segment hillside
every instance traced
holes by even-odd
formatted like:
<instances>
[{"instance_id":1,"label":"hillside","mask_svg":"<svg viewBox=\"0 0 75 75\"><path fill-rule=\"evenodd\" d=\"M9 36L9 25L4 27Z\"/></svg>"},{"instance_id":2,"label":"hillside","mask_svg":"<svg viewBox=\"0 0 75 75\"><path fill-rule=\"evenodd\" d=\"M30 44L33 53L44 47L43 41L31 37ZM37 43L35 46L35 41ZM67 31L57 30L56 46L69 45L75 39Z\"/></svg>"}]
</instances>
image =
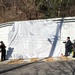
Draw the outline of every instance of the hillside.
<instances>
[{"instance_id":1,"label":"hillside","mask_svg":"<svg viewBox=\"0 0 75 75\"><path fill-rule=\"evenodd\" d=\"M75 0L0 0L0 23L12 21L27 20L37 19L46 18L62 17L75 16Z\"/></svg>"}]
</instances>

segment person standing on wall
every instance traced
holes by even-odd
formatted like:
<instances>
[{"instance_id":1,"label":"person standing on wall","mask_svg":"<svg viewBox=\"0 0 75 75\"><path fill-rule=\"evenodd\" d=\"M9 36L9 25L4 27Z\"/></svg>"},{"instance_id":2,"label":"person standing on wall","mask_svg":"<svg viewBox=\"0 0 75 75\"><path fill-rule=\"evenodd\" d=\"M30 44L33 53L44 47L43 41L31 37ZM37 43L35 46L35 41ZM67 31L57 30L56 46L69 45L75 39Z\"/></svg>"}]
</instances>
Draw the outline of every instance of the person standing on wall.
<instances>
[{"instance_id":1,"label":"person standing on wall","mask_svg":"<svg viewBox=\"0 0 75 75\"><path fill-rule=\"evenodd\" d=\"M67 41L62 43L65 43L65 56L69 56L72 50L72 42L70 41L70 37L67 37Z\"/></svg>"},{"instance_id":2,"label":"person standing on wall","mask_svg":"<svg viewBox=\"0 0 75 75\"><path fill-rule=\"evenodd\" d=\"M5 50L6 47L4 43L3 42L3 41L0 42L1 44L0 43L1 55L1 61L7 60L6 59L6 48Z\"/></svg>"}]
</instances>

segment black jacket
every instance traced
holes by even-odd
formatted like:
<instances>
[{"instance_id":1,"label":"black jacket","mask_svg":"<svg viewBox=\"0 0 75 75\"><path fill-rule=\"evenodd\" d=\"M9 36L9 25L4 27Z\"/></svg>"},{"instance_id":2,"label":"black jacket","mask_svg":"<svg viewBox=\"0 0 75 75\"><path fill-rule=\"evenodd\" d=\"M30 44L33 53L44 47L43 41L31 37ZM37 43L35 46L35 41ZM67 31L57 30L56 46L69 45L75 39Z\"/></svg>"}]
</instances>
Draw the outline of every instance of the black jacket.
<instances>
[{"instance_id":1,"label":"black jacket","mask_svg":"<svg viewBox=\"0 0 75 75\"><path fill-rule=\"evenodd\" d=\"M72 46L72 42L69 40L68 40L65 45L66 48L71 48Z\"/></svg>"}]
</instances>

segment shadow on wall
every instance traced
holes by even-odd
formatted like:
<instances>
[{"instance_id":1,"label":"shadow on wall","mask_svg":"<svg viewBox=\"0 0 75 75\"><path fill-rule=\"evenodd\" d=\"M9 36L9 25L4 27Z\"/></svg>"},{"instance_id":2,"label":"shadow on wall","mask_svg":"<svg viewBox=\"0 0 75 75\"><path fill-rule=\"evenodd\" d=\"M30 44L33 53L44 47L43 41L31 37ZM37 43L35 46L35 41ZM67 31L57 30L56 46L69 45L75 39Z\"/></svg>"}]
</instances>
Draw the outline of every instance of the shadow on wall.
<instances>
[{"instance_id":1,"label":"shadow on wall","mask_svg":"<svg viewBox=\"0 0 75 75\"><path fill-rule=\"evenodd\" d=\"M8 49L6 58L9 59L10 58L12 53L13 53L14 48L9 47Z\"/></svg>"},{"instance_id":2,"label":"shadow on wall","mask_svg":"<svg viewBox=\"0 0 75 75\"><path fill-rule=\"evenodd\" d=\"M54 53L56 46L59 36L60 33L60 40L61 38L61 31L64 19L63 17L60 21L60 23L58 25L55 36L54 35L54 39L51 50L49 54L49 57L52 57ZM48 39L48 40L51 44L50 39Z\"/></svg>"}]
</instances>

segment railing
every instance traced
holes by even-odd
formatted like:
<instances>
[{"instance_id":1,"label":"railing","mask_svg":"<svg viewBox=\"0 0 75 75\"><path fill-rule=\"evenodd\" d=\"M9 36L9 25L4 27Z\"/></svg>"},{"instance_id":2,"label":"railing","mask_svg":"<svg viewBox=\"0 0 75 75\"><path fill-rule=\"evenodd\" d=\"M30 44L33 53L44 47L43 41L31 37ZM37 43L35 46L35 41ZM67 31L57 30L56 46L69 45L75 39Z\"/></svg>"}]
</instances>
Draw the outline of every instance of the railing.
<instances>
[{"instance_id":1,"label":"railing","mask_svg":"<svg viewBox=\"0 0 75 75\"><path fill-rule=\"evenodd\" d=\"M64 20L63 23L71 22L75 22L75 17L67 17L63 18L53 18L49 19L52 20L58 23L60 23L62 19ZM20 22L18 21L12 21L14 22L10 22L2 23L0 24L0 28L13 25L15 22ZM41 20L41 19L40 18L40 20Z\"/></svg>"}]
</instances>

